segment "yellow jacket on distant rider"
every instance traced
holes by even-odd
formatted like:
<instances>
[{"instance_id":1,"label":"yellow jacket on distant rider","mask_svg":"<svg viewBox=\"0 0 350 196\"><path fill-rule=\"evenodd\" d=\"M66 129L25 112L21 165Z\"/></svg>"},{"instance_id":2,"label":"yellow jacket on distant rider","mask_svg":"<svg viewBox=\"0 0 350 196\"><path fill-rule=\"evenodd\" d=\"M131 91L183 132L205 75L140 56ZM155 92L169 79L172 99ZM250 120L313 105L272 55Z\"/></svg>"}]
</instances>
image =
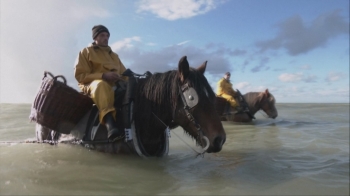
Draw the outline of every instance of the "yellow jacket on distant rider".
<instances>
[{"instance_id":1,"label":"yellow jacket on distant rider","mask_svg":"<svg viewBox=\"0 0 350 196\"><path fill-rule=\"evenodd\" d=\"M230 104L234 108L238 106L238 105L235 99L233 98L236 96L236 92L234 91L232 87L232 83L227 80L224 78L221 78L217 84L217 95L222 97L226 99Z\"/></svg>"}]
</instances>

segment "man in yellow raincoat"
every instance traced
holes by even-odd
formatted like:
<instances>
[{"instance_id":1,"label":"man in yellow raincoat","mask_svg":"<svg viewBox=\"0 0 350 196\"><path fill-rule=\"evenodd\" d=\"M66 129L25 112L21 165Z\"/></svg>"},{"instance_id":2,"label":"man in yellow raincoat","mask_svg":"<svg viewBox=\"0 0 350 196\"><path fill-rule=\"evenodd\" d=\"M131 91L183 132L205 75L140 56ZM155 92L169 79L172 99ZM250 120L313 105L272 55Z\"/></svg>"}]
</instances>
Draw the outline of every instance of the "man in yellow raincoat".
<instances>
[{"instance_id":1,"label":"man in yellow raincoat","mask_svg":"<svg viewBox=\"0 0 350 196\"><path fill-rule=\"evenodd\" d=\"M117 128L115 119L116 117L116 111L114 107L114 95L115 83L120 80L127 80L127 77L122 77L121 75L126 69L116 53L114 53L108 45L110 34L107 28L102 25L97 25L92 28L92 37L94 42L89 46L80 51L75 67L75 77L81 90L90 96L97 107L99 111L99 121L106 126L108 133L108 140L113 141L123 138L124 134L124 131Z\"/></svg>"},{"instance_id":2,"label":"man in yellow raincoat","mask_svg":"<svg viewBox=\"0 0 350 196\"><path fill-rule=\"evenodd\" d=\"M235 99L235 98L237 95L236 91L232 89L232 84L230 81L230 76L231 76L230 72L226 72L223 78L219 80L219 81L217 84L217 95L222 97L226 99L234 110L239 110L239 104Z\"/></svg>"}]
</instances>

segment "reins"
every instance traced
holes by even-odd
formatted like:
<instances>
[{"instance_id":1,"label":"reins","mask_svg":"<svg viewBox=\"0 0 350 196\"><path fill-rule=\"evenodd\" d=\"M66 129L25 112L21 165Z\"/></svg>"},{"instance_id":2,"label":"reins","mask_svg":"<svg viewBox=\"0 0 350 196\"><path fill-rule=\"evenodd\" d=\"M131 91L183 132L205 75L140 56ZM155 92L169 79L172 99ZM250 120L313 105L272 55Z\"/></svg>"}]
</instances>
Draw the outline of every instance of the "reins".
<instances>
[{"instance_id":1,"label":"reins","mask_svg":"<svg viewBox=\"0 0 350 196\"><path fill-rule=\"evenodd\" d=\"M186 83L180 87L180 85L178 85L179 91L179 96L180 96L184 106L183 109L185 112L187 117L190 121L195 127L197 131L197 136L196 141L203 149L202 153L197 151L181 138L174 132L173 133L182 141L194 151L198 154L197 155L196 157L200 156L204 157L204 155L206 151L209 147L209 139L205 136L204 136L200 126L197 122L192 114L191 115L190 109L196 106L198 102L198 96L195 90L187 85L189 84L187 83ZM164 123L156 114L152 112L153 115L164 125L166 129L169 129L169 126ZM206 146L203 146L203 140L205 140ZM186 95L188 99L186 99L184 94L187 94Z\"/></svg>"},{"instance_id":2,"label":"reins","mask_svg":"<svg viewBox=\"0 0 350 196\"><path fill-rule=\"evenodd\" d=\"M202 151L204 152L199 152L197 151L193 148L185 141L179 136L175 133L177 132L172 131L175 136L183 142L191 149L196 153L197 153L196 157L201 156L203 157L201 158L203 158L206 151L206 149ZM164 123L157 115L152 112L153 115L164 125L167 130L169 130L170 130L169 127L169 126ZM169 137L171 137L170 132L170 131L169 132ZM208 144L209 144L209 140L206 140Z\"/></svg>"}]
</instances>

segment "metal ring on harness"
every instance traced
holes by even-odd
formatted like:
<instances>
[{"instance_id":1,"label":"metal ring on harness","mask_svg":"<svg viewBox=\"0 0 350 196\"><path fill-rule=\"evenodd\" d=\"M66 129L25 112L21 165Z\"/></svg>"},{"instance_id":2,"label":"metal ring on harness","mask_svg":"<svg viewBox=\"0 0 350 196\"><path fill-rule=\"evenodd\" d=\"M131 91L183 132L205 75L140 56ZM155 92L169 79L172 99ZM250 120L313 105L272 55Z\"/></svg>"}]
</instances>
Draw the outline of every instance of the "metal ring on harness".
<instances>
[{"instance_id":1,"label":"metal ring on harness","mask_svg":"<svg viewBox=\"0 0 350 196\"><path fill-rule=\"evenodd\" d=\"M206 136L202 136L202 139L204 139L206 143L206 145L203 149L203 152L206 152L207 148L208 149L210 144L209 140Z\"/></svg>"}]
</instances>

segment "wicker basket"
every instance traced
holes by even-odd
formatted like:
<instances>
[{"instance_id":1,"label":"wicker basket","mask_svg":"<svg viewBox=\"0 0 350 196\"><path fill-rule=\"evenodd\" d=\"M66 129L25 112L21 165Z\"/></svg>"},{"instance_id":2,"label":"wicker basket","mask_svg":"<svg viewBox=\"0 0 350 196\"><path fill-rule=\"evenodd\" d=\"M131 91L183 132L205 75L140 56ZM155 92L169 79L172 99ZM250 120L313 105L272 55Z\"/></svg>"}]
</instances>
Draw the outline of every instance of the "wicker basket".
<instances>
[{"instance_id":1,"label":"wicker basket","mask_svg":"<svg viewBox=\"0 0 350 196\"><path fill-rule=\"evenodd\" d=\"M81 93L70 87L66 84L66 80L62 75L54 76L49 72L44 72L44 76L40 88L32 105L31 112L29 117L31 121L34 121L42 125L58 132L68 134L71 130L88 111L92 108L93 102L91 98ZM63 79L63 82L56 80L59 78Z\"/></svg>"}]
</instances>

